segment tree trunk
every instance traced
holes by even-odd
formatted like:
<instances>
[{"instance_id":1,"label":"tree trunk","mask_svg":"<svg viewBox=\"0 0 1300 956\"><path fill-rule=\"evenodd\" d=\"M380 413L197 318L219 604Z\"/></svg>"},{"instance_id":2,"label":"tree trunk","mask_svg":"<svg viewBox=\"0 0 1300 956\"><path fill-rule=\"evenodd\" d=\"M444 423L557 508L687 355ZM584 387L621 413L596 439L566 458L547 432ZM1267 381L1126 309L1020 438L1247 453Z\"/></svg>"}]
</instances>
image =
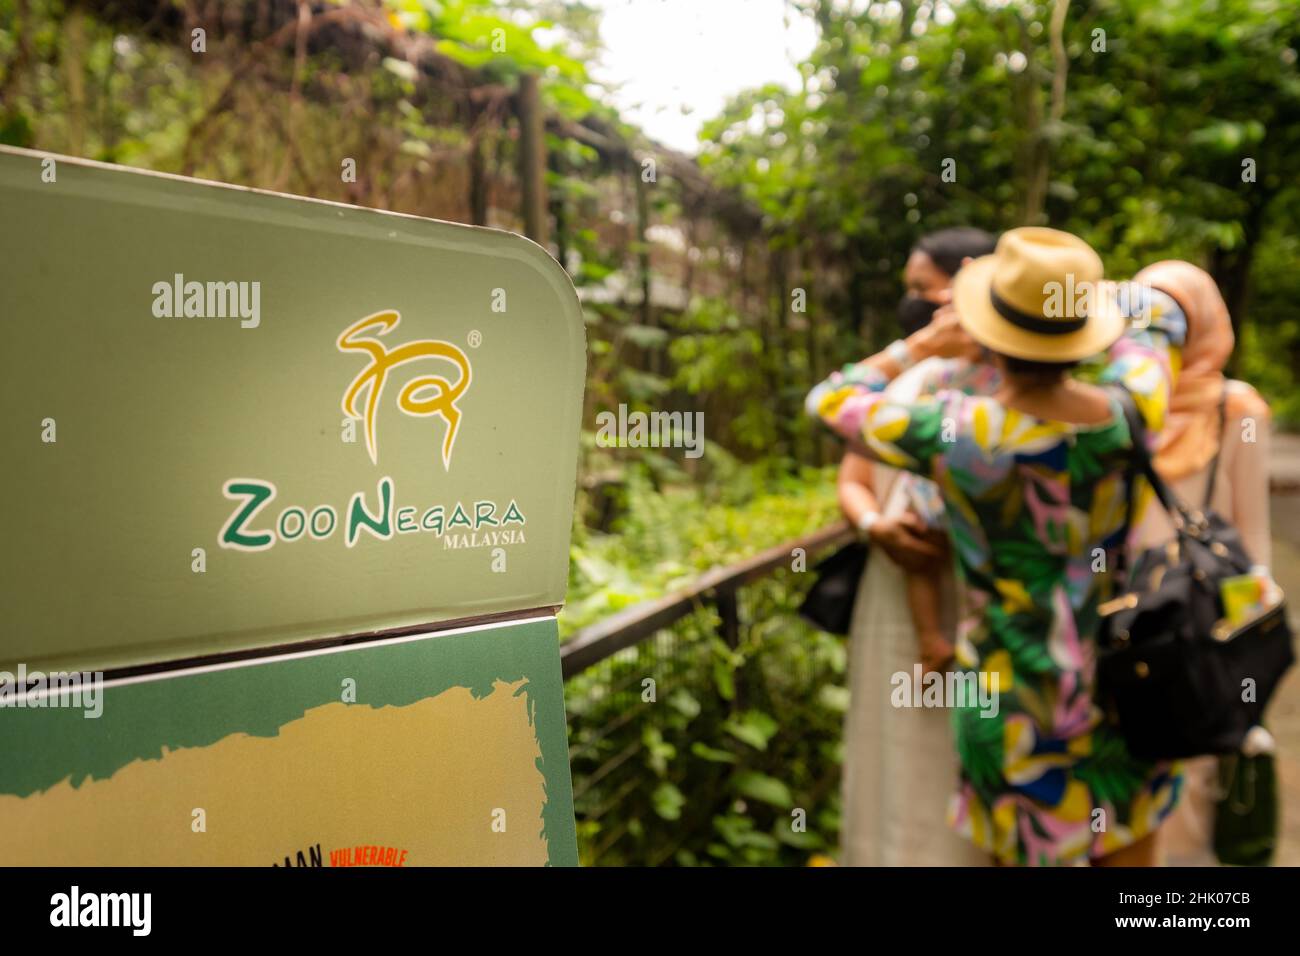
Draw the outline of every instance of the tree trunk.
<instances>
[{"instance_id":1,"label":"tree trunk","mask_svg":"<svg viewBox=\"0 0 1300 956\"><path fill-rule=\"evenodd\" d=\"M74 156L83 156L85 148L85 94L84 71L85 43L85 12L75 4L68 12L64 23L63 64L68 96L68 153Z\"/></svg>"},{"instance_id":2,"label":"tree trunk","mask_svg":"<svg viewBox=\"0 0 1300 956\"><path fill-rule=\"evenodd\" d=\"M1265 214L1272 197L1272 193L1260 195L1258 201L1253 204L1242 222L1243 232L1243 243L1236 248L1228 250L1217 247L1211 253L1209 270L1219 287L1229 311L1234 333L1239 343L1247 321L1250 285L1250 274L1256 247L1261 237ZM1230 373L1236 366L1238 351L1234 352L1227 369Z\"/></svg>"},{"instance_id":3,"label":"tree trunk","mask_svg":"<svg viewBox=\"0 0 1300 956\"><path fill-rule=\"evenodd\" d=\"M481 226L487 225L489 180L482 136L475 136L471 142L469 154L469 195L468 199L470 219L471 224Z\"/></svg>"},{"instance_id":4,"label":"tree trunk","mask_svg":"<svg viewBox=\"0 0 1300 956\"><path fill-rule=\"evenodd\" d=\"M546 249L548 241L546 188L545 183L545 148L542 112L538 79L534 74L520 75L517 106L520 132L519 143L520 174L525 235Z\"/></svg>"}]
</instances>

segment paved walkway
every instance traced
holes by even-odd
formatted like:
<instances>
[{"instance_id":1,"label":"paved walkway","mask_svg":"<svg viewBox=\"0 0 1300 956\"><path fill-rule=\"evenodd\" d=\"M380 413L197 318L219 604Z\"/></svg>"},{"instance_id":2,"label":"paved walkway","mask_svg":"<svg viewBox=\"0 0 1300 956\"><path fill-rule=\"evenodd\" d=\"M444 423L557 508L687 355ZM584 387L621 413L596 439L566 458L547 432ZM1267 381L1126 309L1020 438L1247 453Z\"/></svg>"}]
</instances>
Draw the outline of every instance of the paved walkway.
<instances>
[{"instance_id":1,"label":"paved walkway","mask_svg":"<svg viewBox=\"0 0 1300 956\"><path fill-rule=\"evenodd\" d=\"M1272 436L1271 457L1271 476L1273 484L1281 489L1300 488L1300 434L1276 434Z\"/></svg>"},{"instance_id":2,"label":"paved walkway","mask_svg":"<svg viewBox=\"0 0 1300 956\"><path fill-rule=\"evenodd\" d=\"M1290 598L1290 609L1294 629L1300 634L1300 435L1275 435L1272 448L1272 477L1276 492L1272 498L1274 575ZM1269 721L1279 745L1278 763L1281 791L1282 818L1280 847L1275 862L1279 865L1300 866L1300 667L1292 667L1270 707Z\"/></svg>"}]
</instances>

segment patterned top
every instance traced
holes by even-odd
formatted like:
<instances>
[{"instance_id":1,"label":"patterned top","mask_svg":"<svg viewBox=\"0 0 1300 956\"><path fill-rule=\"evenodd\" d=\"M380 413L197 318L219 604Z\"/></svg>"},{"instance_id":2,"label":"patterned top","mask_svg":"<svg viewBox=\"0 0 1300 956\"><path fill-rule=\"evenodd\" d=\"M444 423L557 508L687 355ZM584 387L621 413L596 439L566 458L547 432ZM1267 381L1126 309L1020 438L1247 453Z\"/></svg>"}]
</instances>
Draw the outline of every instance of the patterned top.
<instances>
[{"instance_id":1,"label":"patterned top","mask_svg":"<svg viewBox=\"0 0 1300 956\"><path fill-rule=\"evenodd\" d=\"M1119 402L1112 397L1112 418L1097 426L1038 419L985 396L947 389L908 403L892 400L883 374L862 364L847 367L813 389L806 402L809 411L843 436L860 440L872 458L935 480L944 502L967 611L956 642L957 664L978 671L981 688L997 695L993 709L969 699L950 702L963 780L949 817L957 829L1007 863L1072 863L1113 852L1151 833L1176 802L1181 778L1174 768L1136 760L1093 702L1098 606L1122 588L1114 572L1130 526L1128 471L1132 442ZM1173 298L1147 287L1130 286L1122 301L1131 320L1127 334L1109 351L1100 380L1128 388L1151 435L1164 422L1178 350L1186 336L1186 320ZM1137 496L1139 512L1150 492Z\"/></svg>"},{"instance_id":2,"label":"patterned top","mask_svg":"<svg viewBox=\"0 0 1300 956\"><path fill-rule=\"evenodd\" d=\"M894 379L888 386L887 397L890 401L914 402L944 390L959 390L969 395L991 395L1000 386L1001 378L994 366L982 363L974 363L963 360L932 357L923 360ZM935 483L914 473L904 471L899 474L898 481L906 497L909 509L919 516L930 528L947 528L941 492Z\"/></svg>"}]
</instances>

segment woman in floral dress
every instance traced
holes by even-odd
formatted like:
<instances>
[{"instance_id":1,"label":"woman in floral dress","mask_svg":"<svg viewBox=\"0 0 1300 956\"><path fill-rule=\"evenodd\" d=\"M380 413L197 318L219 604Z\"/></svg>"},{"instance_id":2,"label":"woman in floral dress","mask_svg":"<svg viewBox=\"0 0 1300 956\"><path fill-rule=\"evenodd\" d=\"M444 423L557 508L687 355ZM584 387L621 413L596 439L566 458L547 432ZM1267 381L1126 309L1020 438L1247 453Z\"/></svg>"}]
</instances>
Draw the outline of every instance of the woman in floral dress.
<instances>
[{"instance_id":1,"label":"woman in floral dress","mask_svg":"<svg viewBox=\"0 0 1300 956\"><path fill-rule=\"evenodd\" d=\"M1107 351L1102 381L1128 389L1151 436L1163 425L1177 352L1186 332L1182 311L1164 292L1103 283L1100 257L1080 239L1051 229L1027 228L1005 232L994 255L970 262L955 278L954 308L902 343L830 377L809 394L808 409L866 455L935 480L944 500L958 571L970 610L958 633L957 661L998 697L996 709L971 699L949 701L963 779L948 813L951 825L1002 863L1041 865L1085 862L1154 865L1154 833L1178 800L1181 779L1176 767L1135 759L1093 701L1098 607L1123 587L1114 574L1132 522L1130 500L1144 504L1150 489L1128 487L1133 441L1114 391L1077 381L1070 371L1082 359ZM893 402L882 393L889 381L912 363L931 356L982 357L996 366L1005 384L991 397L946 390L911 403Z\"/></svg>"}]
</instances>

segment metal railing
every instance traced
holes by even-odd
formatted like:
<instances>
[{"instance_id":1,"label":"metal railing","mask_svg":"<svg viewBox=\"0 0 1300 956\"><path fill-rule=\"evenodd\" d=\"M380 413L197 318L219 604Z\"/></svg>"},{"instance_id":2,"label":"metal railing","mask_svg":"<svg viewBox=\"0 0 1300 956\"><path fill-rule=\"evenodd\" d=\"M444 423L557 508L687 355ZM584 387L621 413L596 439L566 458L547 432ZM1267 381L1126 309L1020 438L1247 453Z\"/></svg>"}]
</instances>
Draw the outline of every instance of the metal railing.
<instances>
[{"instance_id":1,"label":"metal railing","mask_svg":"<svg viewBox=\"0 0 1300 956\"><path fill-rule=\"evenodd\" d=\"M789 572L800 549L809 569L819 554L853 539L848 524L840 523L778 545L736 564L712 569L682 589L666 597L638 604L578 632L562 645L575 805L583 862L657 865L710 843L715 815L726 814L732 796L728 777L734 766L716 761L726 725L751 706L779 713L790 706L773 698L787 678L797 681L800 695L836 679L833 673L784 674L792 667L768 641L745 639L754 624L812 629L794 617L795 590L773 579ZM838 766L826 766L819 790L830 791L838 784ZM832 740L838 733L837 715L821 726L822 736ZM745 760L780 760L777 754L757 754L741 746ZM678 783L687 806L678 815L672 801Z\"/></svg>"},{"instance_id":2,"label":"metal railing","mask_svg":"<svg viewBox=\"0 0 1300 956\"><path fill-rule=\"evenodd\" d=\"M720 636L730 644L734 644L739 634L740 622L737 609L737 592L739 588L789 565L795 551L800 549L809 556L852 540L852 532L845 521L777 545L739 563L710 570L686 588L662 598L638 604L579 631L561 647L562 671L566 680L621 650L639 642L710 603L716 607L721 621Z\"/></svg>"}]
</instances>

